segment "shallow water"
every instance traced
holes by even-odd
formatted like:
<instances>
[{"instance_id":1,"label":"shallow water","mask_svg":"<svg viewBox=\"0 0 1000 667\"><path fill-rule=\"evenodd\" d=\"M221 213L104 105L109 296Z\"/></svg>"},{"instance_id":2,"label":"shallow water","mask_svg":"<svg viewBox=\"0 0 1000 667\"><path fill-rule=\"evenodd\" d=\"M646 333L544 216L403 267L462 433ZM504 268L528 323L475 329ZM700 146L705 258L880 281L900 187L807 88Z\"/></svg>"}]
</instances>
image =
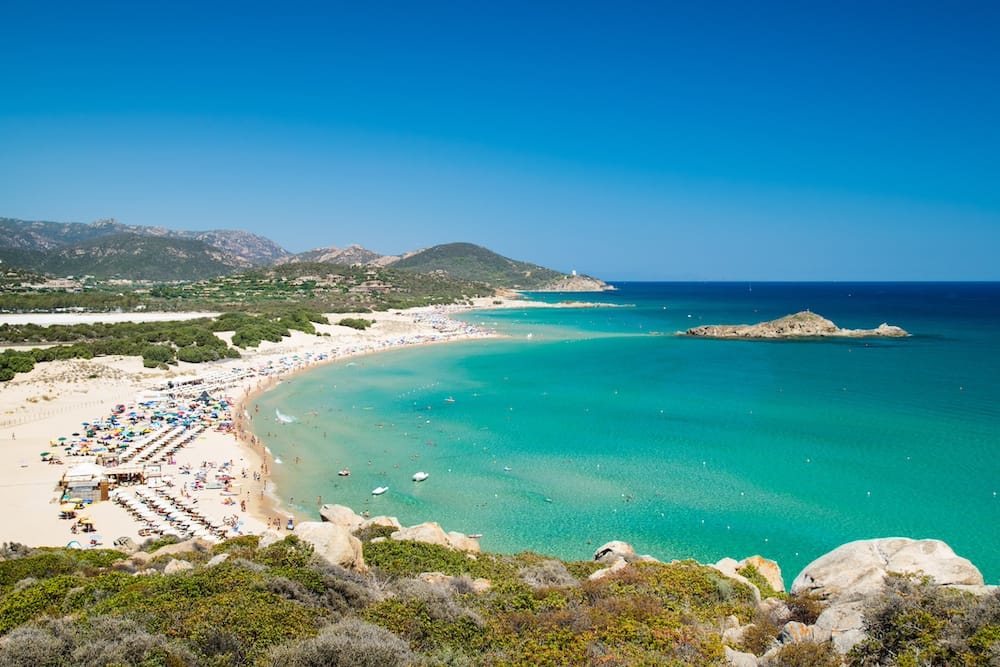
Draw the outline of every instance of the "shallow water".
<instances>
[{"instance_id":1,"label":"shallow water","mask_svg":"<svg viewBox=\"0 0 1000 667\"><path fill-rule=\"evenodd\" d=\"M509 338L397 350L322 367L287 381L258 399L261 415L290 414L295 422L258 421L254 430L284 463L273 472L280 496L304 515L317 516L316 498L398 517L406 524L435 519L447 529L481 534L485 550L534 550L572 559L588 558L603 541L620 538L661 559L692 557L704 562L759 553L779 561L788 582L810 560L849 540L896 535L940 538L977 565L992 584L1000 582L1000 540L994 528L1000 518L1000 466L995 455L1000 438L1000 286L993 284L645 284L621 284L618 293L585 296L629 307L589 309L521 309L470 314L466 318L510 334ZM665 334L701 323L761 321L808 308L846 327L869 328L887 320L914 333L908 339L757 342L685 339ZM418 469L431 475L425 483L411 481ZM375 486L389 486L388 494L372 497ZM336 476L346 466L351 477Z\"/></svg>"}]
</instances>

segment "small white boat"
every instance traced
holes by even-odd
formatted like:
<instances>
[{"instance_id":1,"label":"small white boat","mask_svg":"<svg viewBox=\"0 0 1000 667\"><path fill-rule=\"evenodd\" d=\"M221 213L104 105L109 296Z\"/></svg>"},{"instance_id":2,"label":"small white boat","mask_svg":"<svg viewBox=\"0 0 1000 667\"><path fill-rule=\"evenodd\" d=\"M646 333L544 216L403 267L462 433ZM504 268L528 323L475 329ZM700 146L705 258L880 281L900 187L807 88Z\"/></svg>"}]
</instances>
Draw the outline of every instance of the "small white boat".
<instances>
[{"instance_id":1,"label":"small white boat","mask_svg":"<svg viewBox=\"0 0 1000 667\"><path fill-rule=\"evenodd\" d=\"M443 400L447 403L455 403L455 399L451 396L448 397Z\"/></svg>"},{"instance_id":2,"label":"small white boat","mask_svg":"<svg viewBox=\"0 0 1000 667\"><path fill-rule=\"evenodd\" d=\"M350 469L343 469L338 472L338 476L346 477L350 475L351 474L349 470Z\"/></svg>"},{"instance_id":3,"label":"small white boat","mask_svg":"<svg viewBox=\"0 0 1000 667\"><path fill-rule=\"evenodd\" d=\"M377 487L372 491L372 495L381 495L385 493L389 490L389 487L385 486L379 486L381 487Z\"/></svg>"},{"instance_id":4,"label":"small white boat","mask_svg":"<svg viewBox=\"0 0 1000 667\"><path fill-rule=\"evenodd\" d=\"M421 482L429 478L429 474L421 471L414 474L412 478L414 482Z\"/></svg>"}]
</instances>

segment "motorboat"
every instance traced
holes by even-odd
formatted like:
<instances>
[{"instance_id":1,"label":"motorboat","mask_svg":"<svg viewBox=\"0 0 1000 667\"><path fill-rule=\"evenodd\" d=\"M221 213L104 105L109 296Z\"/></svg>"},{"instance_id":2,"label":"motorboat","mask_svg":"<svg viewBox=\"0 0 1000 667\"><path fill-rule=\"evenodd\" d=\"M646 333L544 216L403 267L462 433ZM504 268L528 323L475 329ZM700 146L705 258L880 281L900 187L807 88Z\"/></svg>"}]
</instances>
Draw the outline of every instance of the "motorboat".
<instances>
[{"instance_id":1,"label":"motorboat","mask_svg":"<svg viewBox=\"0 0 1000 667\"><path fill-rule=\"evenodd\" d=\"M350 473L349 469L345 468L346 469L339 470L337 474L342 477L345 477L350 476L351 473Z\"/></svg>"},{"instance_id":2,"label":"motorboat","mask_svg":"<svg viewBox=\"0 0 1000 667\"><path fill-rule=\"evenodd\" d=\"M429 477L428 473L421 471L415 473L412 478L414 482L421 482L425 480Z\"/></svg>"},{"instance_id":3,"label":"motorboat","mask_svg":"<svg viewBox=\"0 0 1000 667\"><path fill-rule=\"evenodd\" d=\"M381 487L377 487L372 491L372 495L381 495L385 493L389 490L389 487L385 486L379 486Z\"/></svg>"}]
</instances>

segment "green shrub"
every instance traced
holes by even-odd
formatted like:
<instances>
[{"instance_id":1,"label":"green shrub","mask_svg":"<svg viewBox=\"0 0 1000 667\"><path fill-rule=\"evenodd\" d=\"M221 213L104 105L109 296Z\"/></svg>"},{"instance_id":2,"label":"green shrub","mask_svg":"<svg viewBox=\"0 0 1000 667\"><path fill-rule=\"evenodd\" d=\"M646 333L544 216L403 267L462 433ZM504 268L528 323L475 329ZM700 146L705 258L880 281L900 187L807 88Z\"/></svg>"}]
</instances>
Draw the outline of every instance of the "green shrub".
<instances>
[{"instance_id":1,"label":"green shrub","mask_svg":"<svg viewBox=\"0 0 1000 667\"><path fill-rule=\"evenodd\" d=\"M4 641L3 649L0 653L0 667L34 665L49 667L104 667L108 665L141 665L145 667L179 667L196 664L194 656L176 642L161 635L150 634L140 626L130 621L106 617L96 617L82 620L45 620L37 625L21 627L11 633Z\"/></svg>"},{"instance_id":2,"label":"green shrub","mask_svg":"<svg viewBox=\"0 0 1000 667\"><path fill-rule=\"evenodd\" d=\"M143 359L144 366L151 368L170 363L174 361L174 351L172 347L164 345L148 345L142 349L141 355Z\"/></svg>"},{"instance_id":3,"label":"green shrub","mask_svg":"<svg viewBox=\"0 0 1000 667\"><path fill-rule=\"evenodd\" d=\"M550 559L537 564L520 568L519 575L523 581L533 588L543 588L557 586L574 586L580 583L568 570L561 561Z\"/></svg>"},{"instance_id":4,"label":"green shrub","mask_svg":"<svg viewBox=\"0 0 1000 667\"><path fill-rule=\"evenodd\" d=\"M384 629L357 619L344 619L325 628L314 638L289 643L274 647L268 652L265 664L277 667L402 667L413 662L414 657L406 642Z\"/></svg>"},{"instance_id":5,"label":"green shrub","mask_svg":"<svg viewBox=\"0 0 1000 667\"><path fill-rule=\"evenodd\" d=\"M863 610L864 629L868 637L853 648L849 655L850 665L988 665L993 657L1000 656L1000 645L996 640L990 641L990 625L1000 625L1000 604L995 593L980 600L973 595L937 585L928 577L918 578L912 575L891 575L886 578L884 591L871 599Z\"/></svg>"},{"instance_id":6,"label":"green shrub","mask_svg":"<svg viewBox=\"0 0 1000 667\"><path fill-rule=\"evenodd\" d=\"M337 322L337 325L348 327L360 330L364 330L370 327L375 321L362 318L343 318Z\"/></svg>"},{"instance_id":7,"label":"green shrub","mask_svg":"<svg viewBox=\"0 0 1000 667\"><path fill-rule=\"evenodd\" d=\"M80 584L80 578L68 575L59 575L30 584L22 589L13 591L0 598L0 635L5 634L20 625L45 614L60 615L63 610L63 601L66 595L71 589Z\"/></svg>"},{"instance_id":8,"label":"green shrub","mask_svg":"<svg viewBox=\"0 0 1000 667\"><path fill-rule=\"evenodd\" d=\"M748 563L736 571L739 574L754 584L760 593L762 598L779 597L783 599L784 595L775 590L766 579L753 564Z\"/></svg>"},{"instance_id":9,"label":"green shrub","mask_svg":"<svg viewBox=\"0 0 1000 667\"><path fill-rule=\"evenodd\" d=\"M842 663L841 656L834 648L831 642L818 643L814 642L799 642L784 645L772 659L769 664L773 667L840 667Z\"/></svg>"},{"instance_id":10,"label":"green shrub","mask_svg":"<svg viewBox=\"0 0 1000 667\"><path fill-rule=\"evenodd\" d=\"M387 629L407 640L416 650L427 650L444 645L466 648L482 646L485 640L485 634L480 621L476 616L458 606L448 596L429 597L390 598L373 604L362 612L362 618Z\"/></svg>"},{"instance_id":11,"label":"green shrub","mask_svg":"<svg viewBox=\"0 0 1000 667\"><path fill-rule=\"evenodd\" d=\"M766 619L762 617L757 617L754 622L744 630L740 646L740 650L761 656L776 645L780 630L777 626Z\"/></svg>"},{"instance_id":12,"label":"green shrub","mask_svg":"<svg viewBox=\"0 0 1000 667\"><path fill-rule=\"evenodd\" d=\"M296 535L289 535L282 540L272 544L258 552L255 561L271 567L305 567L313 558L314 548L310 543L302 541Z\"/></svg>"},{"instance_id":13,"label":"green shrub","mask_svg":"<svg viewBox=\"0 0 1000 667\"><path fill-rule=\"evenodd\" d=\"M382 537L388 538L392 533L396 531L396 528L389 526L384 526L376 524L371 524L353 532L353 535L364 543L370 542L373 538Z\"/></svg>"}]
</instances>

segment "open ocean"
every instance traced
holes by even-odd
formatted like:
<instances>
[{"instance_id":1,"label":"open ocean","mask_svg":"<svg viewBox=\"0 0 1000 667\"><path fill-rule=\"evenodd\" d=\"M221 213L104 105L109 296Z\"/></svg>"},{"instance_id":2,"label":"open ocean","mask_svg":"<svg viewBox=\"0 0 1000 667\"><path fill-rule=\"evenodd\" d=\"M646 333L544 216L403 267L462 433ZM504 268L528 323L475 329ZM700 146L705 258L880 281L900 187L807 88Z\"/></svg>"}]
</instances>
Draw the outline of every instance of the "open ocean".
<instances>
[{"instance_id":1,"label":"open ocean","mask_svg":"<svg viewBox=\"0 0 1000 667\"><path fill-rule=\"evenodd\" d=\"M255 431L282 462L273 471L278 494L303 517L318 517L316 500L398 517L406 525L433 519L449 530L482 534L483 549L504 552L532 550L568 559L588 559L599 544L618 538L662 560L694 558L702 562L760 554L778 561L788 584L809 561L848 541L889 536L942 539L980 568L989 584L1000 582L1000 283L616 283L616 293L532 296L549 301L576 299L619 304L621 308L523 309L467 313L463 319L509 334L508 338L401 349L327 365L294 377L260 397ZM756 342L681 338L669 334L700 324L757 322L808 309L849 328L872 328L885 321L909 330L911 338ZM291 424L273 421L276 409L296 419ZM412 482L415 471L430 473L426 482ZM382 497L370 495L376 486L390 487ZM346 466L351 477L336 476Z\"/></svg>"}]
</instances>

